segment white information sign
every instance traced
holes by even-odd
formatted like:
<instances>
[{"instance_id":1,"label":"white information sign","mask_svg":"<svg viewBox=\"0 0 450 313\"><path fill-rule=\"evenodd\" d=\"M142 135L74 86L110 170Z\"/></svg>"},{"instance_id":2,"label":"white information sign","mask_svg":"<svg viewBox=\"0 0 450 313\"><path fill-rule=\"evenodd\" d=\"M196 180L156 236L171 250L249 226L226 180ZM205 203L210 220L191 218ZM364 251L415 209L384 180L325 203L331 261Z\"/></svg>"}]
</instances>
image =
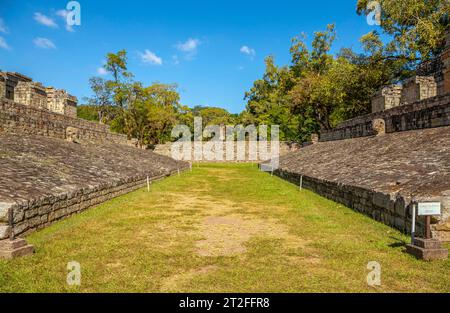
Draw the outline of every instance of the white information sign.
<instances>
[{"instance_id":1,"label":"white information sign","mask_svg":"<svg viewBox=\"0 0 450 313\"><path fill-rule=\"evenodd\" d=\"M418 205L418 214L419 216L423 216L440 215L441 213L441 203L439 202L419 202Z\"/></svg>"}]
</instances>

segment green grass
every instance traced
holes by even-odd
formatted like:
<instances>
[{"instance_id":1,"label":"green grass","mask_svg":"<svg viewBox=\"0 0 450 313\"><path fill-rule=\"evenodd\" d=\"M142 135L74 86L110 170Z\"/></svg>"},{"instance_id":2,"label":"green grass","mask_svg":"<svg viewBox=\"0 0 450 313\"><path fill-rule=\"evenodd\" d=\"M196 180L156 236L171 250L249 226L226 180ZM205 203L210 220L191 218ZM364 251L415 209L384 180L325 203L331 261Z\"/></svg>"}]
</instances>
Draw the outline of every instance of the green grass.
<instances>
[{"instance_id":1,"label":"green grass","mask_svg":"<svg viewBox=\"0 0 450 313\"><path fill-rule=\"evenodd\" d=\"M405 253L403 244L408 241L408 237L389 227L306 190L299 191L297 187L280 179L258 171L256 165L238 164L202 164L193 168L193 172L186 172L153 184L150 193L142 189L107 202L28 236L27 241L35 246L36 252L33 256L9 261L0 261L0 292L450 292L450 261L422 262ZM81 286L75 287L66 285L67 265L71 260L81 263L82 279ZM381 287L369 287L365 279L369 271L366 267L369 261L378 261L382 266Z\"/></svg>"}]
</instances>

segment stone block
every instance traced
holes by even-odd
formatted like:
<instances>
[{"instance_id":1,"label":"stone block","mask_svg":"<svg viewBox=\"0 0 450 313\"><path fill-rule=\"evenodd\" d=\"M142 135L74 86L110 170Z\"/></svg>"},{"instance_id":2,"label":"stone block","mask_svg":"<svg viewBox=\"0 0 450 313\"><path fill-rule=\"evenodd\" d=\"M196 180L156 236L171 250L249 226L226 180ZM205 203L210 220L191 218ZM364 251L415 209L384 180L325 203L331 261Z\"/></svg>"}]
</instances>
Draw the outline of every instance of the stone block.
<instances>
[{"instance_id":1,"label":"stone block","mask_svg":"<svg viewBox=\"0 0 450 313\"><path fill-rule=\"evenodd\" d=\"M80 136L80 131L78 128L72 127L67 127L66 130L66 140L70 142L77 143L79 142Z\"/></svg>"},{"instance_id":2,"label":"stone block","mask_svg":"<svg viewBox=\"0 0 450 313\"><path fill-rule=\"evenodd\" d=\"M393 85L384 87L375 94L371 101L372 105L372 113L379 112L399 106L401 102L402 86L396 85Z\"/></svg>"},{"instance_id":3,"label":"stone block","mask_svg":"<svg viewBox=\"0 0 450 313\"><path fill-rule=\"evenodd\" d=\"M440 248L441 249L427 249L414 245L408 244L406 247L406 251L410 254L414 256L419 259L428 261L439 260L444 260L448 258L448 251L449 250Z\"/></svg>"},{"instance_id":4,"label":"stone block","mask_svg":"<svg viewBox=\"0 0 450 313\"><path fill-rule=\"evenodd\" d=\"M450 93L450 67L448 68L446 68L444 74L443 72L444 78L444 93Z\"/></svg>"},{"instance_id":5,"label":"stone block","mask_svg":"<svg viewBox=\"0 0 450 313\"><path fill-rule=\"evenodd\" d=\"M30 255L34 252L34 248L32 245L28 245L24 239L17 239L13 240L6 240L0 241L0 259L12 259L25 256Z\"/></svg>"},{"instance_id":6,"label":"stone block","mask_svg":"<svg viewBox=\"0 0 450 313\"><path fill-rule=\"evenodd\" d=\"M430 239L418 238L414 238L414 245L425 249L438 249L442 248L442 245L440 241L436 239Z\"/></svg>"},{"instance_id":7,"label":"stone block","mask_svg":"<svg viewBox=\"0 0 450 313\"><path fill-rule=\"evenodd\" d=\"M75 118L77 117L76 109L77 103L77 98L69 94L64 90L56 89L52 87L46 87L47 99L47 108L51 111L56 113L63 114L70 117Z\"/></svg>"},{"instance_id":8,"label":"stone block","mask_svg":"<svg viewBox=\"0 0 450 313\"><path fill-rule=\"evenodd\" d=\"M13 221L14 223L18 223L22 221L23 220L25 216L24 209L21 207L19 207L13 211Z\"/></svg>"},{"instance_id":9,"label":"stone block","mask_svg":"<svg viewBox=\"0 0 450 313\"><path fill-rule=\"evenodd\" d=\"M27 82L19 81L14 91L14 101L34 108L41 109L47 109L47 95L44 87L40 83L32 82Z\"/></svg>"},{"instance_id":10,"label":"stone block","mask_svg":"<svg viewBox=\"0 0 450 313\"><path fill-rule=\"evenodd\" d=\"M29 221L25 220L17 224L14 224L14 233L17 234L21 234L27 231L29 227L28 222Z\"/></svg>"},{"instance_id":11,"label":"stone block","mask_svg":"<svg viewBox=\"0 0 450 313\"><path fill-rule=\"evenodd\" d=\"M0 240L1 240L9 238L11 231L11 227L8 225L0 225Z\"/></svg>"},{"instance_id":12,"label":"stone block","mask_svg":"<svg viewBox=\"0 0 450 313\"><path fill-rule=\"evenodd\" d=\"M402 91L401 96L401 104L403 105L412 103L430 98L437 96L437 84L434 76L416 76L409 79L404 82Z\"/></svg>"},{"instance_id":13,"label":"stone block","mask_svg":"<svg viewBox=\"0 0 450 313\"><path fill-rule=\"evenodd\" d=\"M4 223L8 222L9 218L9 212L10 208L14 205L14 203L6 202L0 202L0 223L4 222Z\"/></svg>"},{"instance_id":14,"label":"stone block","mask_svg":"<svg viewBox=\"0 0 450 313\"><path fill-rule=\"evenodd\" d=\"M384 135L386 132L386 127L384 119L374 119L372 122L372 127L375 132L377 136L380 135Z\"/></svg>"},{"instance_id":15,"label":"stone block","mask_svg":"<svg viewBox=\"0 0 450 313\"><path fill-rule=\"evenodd\" d=\"M390 196L391 195L380 192L377 192L373 194L373 198L372 200L373 204L381 208L388 209L389 209L389 204L391 200Z\"/></svg>"}]
</instances>

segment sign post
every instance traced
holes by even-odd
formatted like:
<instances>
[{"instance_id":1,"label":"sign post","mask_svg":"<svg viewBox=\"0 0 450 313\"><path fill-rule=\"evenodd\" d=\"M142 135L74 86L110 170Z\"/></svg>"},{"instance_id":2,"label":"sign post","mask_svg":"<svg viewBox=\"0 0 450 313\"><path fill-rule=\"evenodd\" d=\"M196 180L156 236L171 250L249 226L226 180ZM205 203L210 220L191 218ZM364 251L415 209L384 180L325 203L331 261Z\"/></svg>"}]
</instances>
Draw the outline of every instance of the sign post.
<instances>
[{"instance_id":1,"label":"sign post","mask_svg":"<svg viewBox=\"0 0 450 313\"><path fill-rule=\"evenodd\" d=\"M418 202L414 201L412 203L412 220L411 237L411 243L413 246L415 237L415 232L416 214L416 209L417 203Z\"/></svg>"},{"instance_id":2,"label":"sign post","mask_svg":"<svg viewBox=\"0 0 450 313\"><path fill-rule=\"evenodd\" d=\"M425 216L425 239L431 239L431 226L430 228L431 220L431 216L441 215L441 203L439 202L419 202L418 205L418 215L421 216Z\"/></svg>"},{"instance_id":3,"label":"sign post","mask_svg":"<svg viewBox=\"0 0 450 313\"><path fill-rule=\"evenodd\" d=\"M441 213L441 202L417 202L413 199L412 206L412 223L413 221L411 232L412 240L411 244L406 245L406 251L419 259L428 260L442 260L448 258L448 250L442 247L441 242L437 239L432 239L430 224L431 224L431 216L440 215ZM417 216L425 216L425 229L423 238L415 238L416 208L417 210Z\"/></svg>"}]
</instances>

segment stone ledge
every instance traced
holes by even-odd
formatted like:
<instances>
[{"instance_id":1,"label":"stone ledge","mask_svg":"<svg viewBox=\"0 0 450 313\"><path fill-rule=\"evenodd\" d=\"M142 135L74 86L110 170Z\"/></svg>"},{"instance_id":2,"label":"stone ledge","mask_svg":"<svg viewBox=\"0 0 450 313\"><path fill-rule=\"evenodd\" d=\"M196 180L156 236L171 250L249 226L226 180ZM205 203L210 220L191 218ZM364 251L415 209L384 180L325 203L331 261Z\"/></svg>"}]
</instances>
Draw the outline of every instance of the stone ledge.
<instances>
[{"instance_id":1,"label":"stone ledge","mask_svg":"<svg viewBox=\"0 0 450 313\"><path fill-rule=\"evenodd\" d=\"M406 247L406 251L410 254L414 256L419 259L429 261L440 260L444 260L448 258L448 250L446 249L427 249L419 247L414 245L408 244Z\"/></svg>"},{"instance_id":2,"label":"stone ledge","mask_svg":"<svg viewBox=\"0 0 450 313\"><path fill-rule=\"evenodd\" d=\"M406 105L396 107L380 112L373 113L351 119L344 122L338 125L332 130L322 132L320 138L321 142L340 140L353 138L375 136L377 133L373 126L373 120L382 119L385 121L385 132L388 133L446 126L450 125L450 93L444 95L431 98Z\"/></svg>"},{"instance_id":3,"label":"stone ledge","mask_svg":"<svg viewBox=\"0 0 450 313\"><path fill-rule=\"evenodd\" d=\"M0 241L0 259L7 259L7 260L25 256L33 254L34 250L34 248L32 245L28 245L24 239L16 239L14 240L4 240Z\"/></svg>"}]
</instances>

